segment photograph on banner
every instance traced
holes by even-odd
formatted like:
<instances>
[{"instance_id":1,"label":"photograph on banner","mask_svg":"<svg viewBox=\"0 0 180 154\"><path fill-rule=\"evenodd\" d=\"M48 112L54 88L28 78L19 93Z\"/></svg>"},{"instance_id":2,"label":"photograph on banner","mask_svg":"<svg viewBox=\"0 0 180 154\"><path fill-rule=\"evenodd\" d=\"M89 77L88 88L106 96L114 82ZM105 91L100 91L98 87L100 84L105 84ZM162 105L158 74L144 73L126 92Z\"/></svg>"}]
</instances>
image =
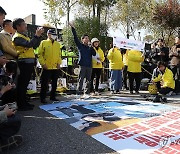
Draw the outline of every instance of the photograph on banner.
<instances>
[{"instance_id":1,"label":"photograph on banner","mask_svg":"<svg viewBox=\"0 0 180 154\"><path fill-rule=\"evenodd\" d=\"M27 88L28 90L37 91L37 87L36 80L30 80L30 81Z\"/></svg>"},{"instance_id":2,"label":"photograph on banner","mask_svg":"<svg viewBox=\"0 0 180 154\"><path fill-rule=\"evenodd\" d=\"M124 101L120 102L110 101L103 101L105 102L99 101L95 102L95 100L92 100L92 102L88 101L76 101L53 104L40 106L40 108L45 110L55 116L61 119L63 119L68 123L74 127L88 134L88 135L92 135L124 126L138 122L146 118L152 117L156 117L166 112L176 109L176 107L171 107L167 105L159 104L146 103L130 102Z\"/></svg>"},{"instance_id":3,"label":"photograph on banner","mask_svg":"<svg viewBox=\"0 0 180 154\"><path fill-rule=\"evenodd\" d=\"M124 38L118 37L113 37L113 45L119 48L130 49L138 50L143 52L145 47L145 42L134 40Z\"/></svg>"},{"instance_id":4,"label":"photograph on banner","mask_svg":"<svg viewBox=\"0 0 180 154\"><path fill-rule=\"evenodd\" d=\"M61 63L60 67L64 67L62 68L67 67L68 67L67 60L67 58L63 58L65 59L62 59L62 63Z\"/></svg>"},{"instance_id":5,"label":"photograph on banner","mask_svg":"<svg viewBox=\"0 0 180 154\"><path fill-rule=\"evenodd\" d=\"M94 135L92 137L97 140L116 151L122 154L132 154L136 153L141 154L159 153L163 154L172 153L180 153L180 131L179 133L180 127L180 110L176 110L167 113L167 112L160 116L156 117L149 118L143 121L123 127L121 127L108 131Z\"/></svg>"}]
</instances>

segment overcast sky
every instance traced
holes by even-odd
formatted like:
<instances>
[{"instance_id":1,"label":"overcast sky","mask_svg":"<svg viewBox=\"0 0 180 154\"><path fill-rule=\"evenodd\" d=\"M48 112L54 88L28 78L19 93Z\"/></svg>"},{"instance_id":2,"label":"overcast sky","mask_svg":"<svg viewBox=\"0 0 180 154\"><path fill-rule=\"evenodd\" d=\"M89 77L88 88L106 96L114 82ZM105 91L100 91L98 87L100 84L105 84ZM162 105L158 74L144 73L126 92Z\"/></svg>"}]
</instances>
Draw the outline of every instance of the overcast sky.
<instances>
[{"instance_id":1,"label":"overcast sky","mask_svg":"<svg viewBox=\"0 0 180 154\"><path fill-rule=\"evenodd\" d=\"M47 23L44 18L43 16L43 12L44 4L39 0L0 0L0 5L6 10L7 14L6 19L10 19L12 20L17 17L24 18L29 15L31 14L35 14L36 16L36 24L38 25L42 25ZM112 36L117 36L124 37L122 33L118 30L114 31L115 30L110 29L109 34ZM72 21L73 17L71 14L71 19ZM64 20L63 22L65 22L65 20L66 19L61 19Z\"/></svg>"}]
</instances>

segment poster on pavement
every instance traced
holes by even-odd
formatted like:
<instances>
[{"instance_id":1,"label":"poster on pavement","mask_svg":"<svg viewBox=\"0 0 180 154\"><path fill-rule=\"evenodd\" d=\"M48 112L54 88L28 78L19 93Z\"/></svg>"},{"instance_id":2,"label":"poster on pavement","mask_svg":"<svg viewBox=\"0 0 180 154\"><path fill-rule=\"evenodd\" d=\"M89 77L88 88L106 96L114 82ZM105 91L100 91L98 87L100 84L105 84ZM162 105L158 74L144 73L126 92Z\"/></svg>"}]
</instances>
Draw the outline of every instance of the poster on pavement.
<instances>
[{"instance_id":1,"label":"poster on pavement","mask_svg":"<svg viewBox=\"0 0 180 154\"><path fill-rule=\"evenodd\" d=\"M140 122L123 127L122 127L105 132L94 135L92 137L109 147L118 152L122 154L132 154L136 153L141 154L155 154L180 153L180 110L175 111L169 112L157 117L150 118Z\"/></svg>"},{"instance_id":2,"label":"poster on pavement","mask_svg":"<svg viewBox=\"0 0 180 154\"><path fill-rule=\"evenodd\" d=\"M101 99L102 100L90 98L85 100L84 100L64 102L46 105L41 106L40 108L46 111L59 118L63 119L72 126L84 132L89 135L94 135L99 133L117 128L120 126L125 126L134 123L136 123L146 118L159 116L166 112L176 109L176 107L172 107L167 105L159 104L155 104L147 102L140 103L137 101L132 101L124 99L115 98Z\"/></svg>"}]
</instances>

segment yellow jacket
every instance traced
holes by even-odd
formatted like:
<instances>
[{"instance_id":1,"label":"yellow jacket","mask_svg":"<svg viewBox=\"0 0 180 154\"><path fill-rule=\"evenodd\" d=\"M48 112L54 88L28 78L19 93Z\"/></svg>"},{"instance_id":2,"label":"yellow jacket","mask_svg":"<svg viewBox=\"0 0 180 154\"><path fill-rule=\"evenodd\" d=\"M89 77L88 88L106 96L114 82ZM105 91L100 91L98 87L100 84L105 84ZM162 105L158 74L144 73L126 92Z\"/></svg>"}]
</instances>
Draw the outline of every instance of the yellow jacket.
<instances>
[{"instance_id":1,"label":"yellow jacket","mask_svg":"<svg viewBox=\"0 0 180 154\"><path fill-rule=\"evenodd\" d=\"M141 68L141 64L144 60L144 56L142 56L142 52L141 52L137 50L129 50L128 55L128 72L137 73L138 73L142 72Z\"/></svg>"},{"instance_id":2,"label":"yellow jacket","mask_svg":"<svg viewBox=\"0 0 180 154\"><path fill-rule=\"evenodd\" d=\"M175 81L174 80L172 71L169 69L167 67L164 73L165 74L159 74L157 78L153 79L154 82L157 82L162 81L163 85L162 86L163 88L167 88L166 87L174 89L175 87Z\"/></svg>"},{"instance_id":3,"label":"yellow jacket","mask_svg":"<svg viewBox=\"0 0 180 154\"><path fill-rule=\"evenodd\" d=\"M56 41L55 40L53 44L50 39L45 40L41 41L39 48L38 57L39 62L41 65L42 66L46 64L46 65L49 70L53 69L57 69L57 66L61 64L62 60L61 59L61 54L60 43Z\"/></svg>"},{"instance_id":4,"label":"yellow jacket","mask_svg":"<svg viewBox=\"0 0 180 154\"><path fill-rule=\"evenodd\" d=\"M96 59L92 58L92 68L102 68L103 66L102 67L102 62L105 60L104 53L100 47L99 46L98 51L95 47L94 49L96 52L96 54L98 54L100 59L100 63L98 63Z\"/></svg>"},{"instance_id":5,"label":"yellow jacket","mask_svg":"<svg viewBox=\"0 0 180 154\"><path fill-rule=\"evenodd\" d=\"M122 69L124 65L123 66L122 56L120 50L117 48L113 48L109 50L107 57L110 63L109 64L109 68L113 70L122 70Z\"/></svg>"},{"instance_id":6,"label":"yellow jacket","mask_svg":"<svg viewBox=\"0 0 180 154\"><path fill-rule=\"evenodd\" d=\"M123 54L123 63L126 67L128 64L128 51L127 49L125 54Z\"/></svg>"},{"instance_id":7,"label":"yellow jacket","mask_svg":"<svg viewBox=\"0 0 180 154\"><path fill-rule=\"evenodd\" d=\"M34 51L34 49L33 48L29 48L21 46L17 46L13 43L14 46L16 50L18 55L18 59L31 58L35 58ZM17 37L20 37L28 41L30 41L30 38L23 35L17 32L16 32L14 36L13 37L12 41L15 41L13 40Z\"/></svg>"},{"instance_id":8,"label":"yellow jacket","mask_svg":"<svg viewBox=\"0 0 180 154\"><path fill-rule=\"evenodd\" d=\"M2 30L0 34L0 46L1 46L5 56L6 56L7 59L15 59L17 57L17 53L15 48L12 44L12 39L10 35L10 34L3 30Z\"/></svg>"}]
</instances>

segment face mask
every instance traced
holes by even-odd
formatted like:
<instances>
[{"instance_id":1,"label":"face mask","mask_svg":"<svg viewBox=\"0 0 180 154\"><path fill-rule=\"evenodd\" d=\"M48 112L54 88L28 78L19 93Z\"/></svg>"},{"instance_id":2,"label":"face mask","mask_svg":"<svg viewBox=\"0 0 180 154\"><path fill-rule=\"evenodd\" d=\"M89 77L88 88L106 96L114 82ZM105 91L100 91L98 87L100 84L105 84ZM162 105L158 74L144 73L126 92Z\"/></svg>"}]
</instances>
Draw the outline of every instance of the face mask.
<instances>
[{"instance_id":1,"label":"face mask","mask_svg":"<svg viewBox=\"0 0 180 154\"><path fill-rule=\"evenodd\" d=\"M57 35L51 35L51 37L54 41L55 40L57 39Z\"/></svg>"}]
</instances>

